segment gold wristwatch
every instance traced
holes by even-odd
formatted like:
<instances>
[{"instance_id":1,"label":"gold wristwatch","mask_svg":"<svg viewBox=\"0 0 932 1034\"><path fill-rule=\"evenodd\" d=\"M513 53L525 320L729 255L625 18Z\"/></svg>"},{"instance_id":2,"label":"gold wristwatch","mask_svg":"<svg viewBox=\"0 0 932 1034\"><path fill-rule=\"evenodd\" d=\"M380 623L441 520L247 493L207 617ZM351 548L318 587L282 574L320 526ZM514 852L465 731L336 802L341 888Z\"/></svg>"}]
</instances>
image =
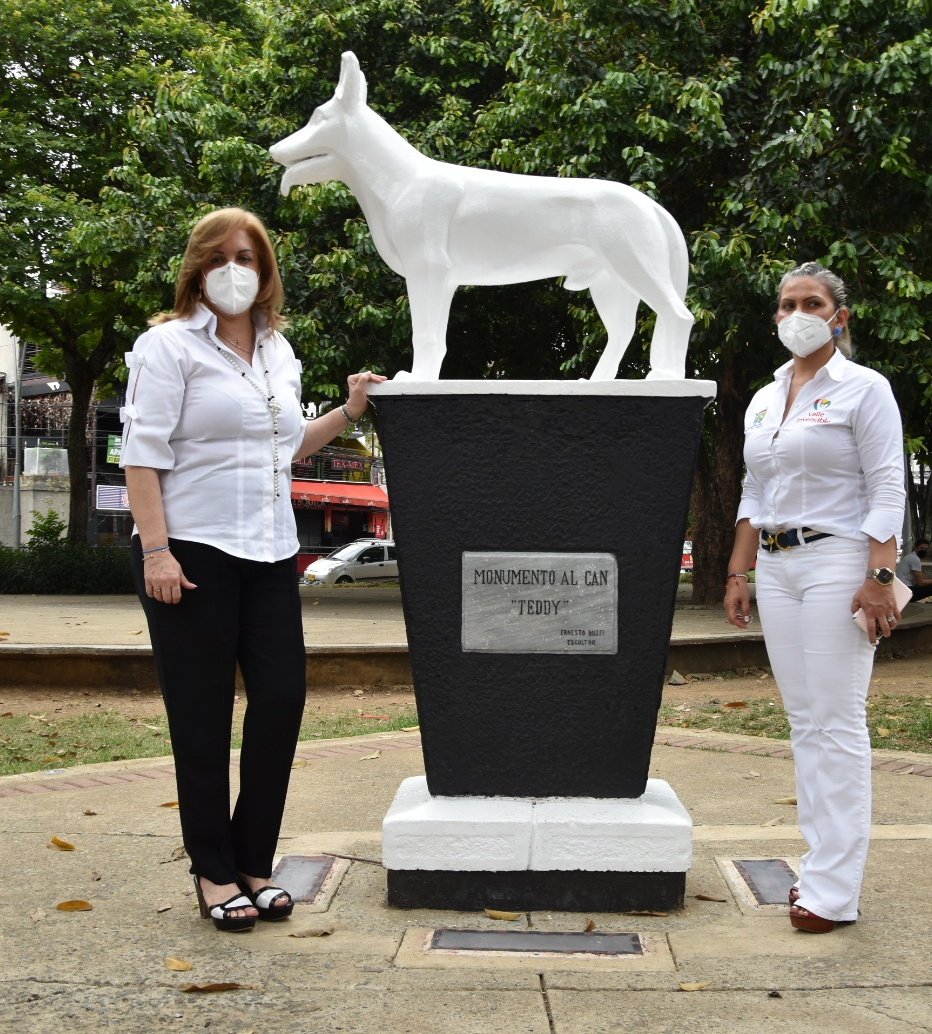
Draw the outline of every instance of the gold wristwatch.
<instances>
[{"instance_id":1,"label":"gold wristwatch","mask_svg":"<svg viewBox=\"0 0 932 1034\"><path fill-rule=\"evenodd\" d=\"M885 567L867 569L866 576L871 578L881 585L888 585L892 583L895 573L891 568Z\"/></svg>"}]
</instances>

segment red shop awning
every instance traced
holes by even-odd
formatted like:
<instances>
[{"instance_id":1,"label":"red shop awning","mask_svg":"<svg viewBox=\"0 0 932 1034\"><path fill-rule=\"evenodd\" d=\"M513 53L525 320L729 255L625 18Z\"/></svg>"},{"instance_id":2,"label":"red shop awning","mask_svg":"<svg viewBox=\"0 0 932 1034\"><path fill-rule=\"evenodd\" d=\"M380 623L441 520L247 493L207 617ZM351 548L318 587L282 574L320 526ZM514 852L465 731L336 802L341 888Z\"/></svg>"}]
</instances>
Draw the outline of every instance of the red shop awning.
<instances>
[{"instance_id":1,"label":"red shop awning","mask_svg":"<svg viewBox=\"0 0 932 1034\"><path fill-rule=\"evenodd\" d=\"M384 489L378 486L364 483L356 483L292 481L291 490L292 498L296 500L303 499L325 504L366 507L376 509L389 510L388 496Z\"/></svg>"}]
</instances>

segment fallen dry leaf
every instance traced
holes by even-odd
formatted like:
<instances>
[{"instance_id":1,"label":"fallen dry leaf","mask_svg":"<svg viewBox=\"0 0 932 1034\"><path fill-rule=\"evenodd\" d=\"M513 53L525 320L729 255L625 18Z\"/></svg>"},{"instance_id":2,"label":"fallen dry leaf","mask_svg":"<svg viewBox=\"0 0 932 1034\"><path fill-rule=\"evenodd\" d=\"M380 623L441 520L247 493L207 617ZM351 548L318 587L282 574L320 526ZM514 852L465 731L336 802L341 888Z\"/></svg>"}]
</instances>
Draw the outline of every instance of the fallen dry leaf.
<instances>
[{"instance_id":1,"label":"fallen dry leaf","mask_svg":"<svg viewBox=\"0 0 932 1034\"><path fill-rule=\"evenodd\" d=\"M180 861L187 857L187 852L183 846L179 846L172 850L170 858L161 860L159 864L165 864Z\"/></svg>"},{"instance_id":2,"label":"fallen dry leaf","mask_svg":"<svg viewBox=\"0 0 932 1034\"><path fill-rule=\"evenodd\" d=\"M743 701L731 701L725 703L724 707L731 709L736 709L747 708L748 706L747 702Z\"/></svg>"},{"instance_id":3,"label":"fallen dry leaf","mask_svg":"<svg viewBox=\"0 0 932 1034\"><path fill-rule=\"evenodd\" d=\"M620 913L626 915L638 915L658 917L668 917L670 912L651 910L632 910Z\"/></svg>"},{"instance_id":4,"label":"fallen dry leaf","mask_svg":"<svg viewBox=\"0 0 932 1034\"><path fill-rule=\"evenodd\" d=\"M416 726L402 727L401 731L408 732L412 732L419 731L419 725L414 725Z\"/></svg>"},{"instance_id":5,"label":"fallen dry leaf","mask_svg":"<svg viewBox=\"0 0 932 1034\"><path fill-rule=\"evenodd\" d=\"M360 758L359 760L365 761L370 760L374 760L379 759L381 755L381 751L379 750L371 754L367 755Z\"/></svg>"},{"instance_id":6,"label":"fallen dry leaf","mask_svg":"<svg viewBox=\"0 0 932 1034\"><path fill-rule=\"evenodd\" d=\"M770 827L778 825L782 823L783 819L778 816L761 823L761 827Z\"/></svg>"},{"instance_id":7,"label":"fallen dry leaf","mask_svg":"<svg viewBox=\"0 0 932 1034\"><path fill-rule=\"evenodd\" d=\"M56 905L56 909L65 912L88 911L92 910L93 906L88 901L78 899L60 902Z\"/></svg>"},{"instance_id":8,"label":"fallen dry leaf","mask_svg":"<svg viewBox=\"0 0 932 1034\"><path fill-rule=\"evenodd\" d=\"M329 936L335 932L333 927L325 928L310 928L291 933L287 936L294 938L317 938Z\"/></svg>"},{"instance_id":9,"label":"fallen dry leaf","mask_svg":"<svg viewBox=\"0 0 932 1034\"><path fill-rule=\"evenodd\" d=\"M681 982L679 985L680 989L687 992L699 991L708 988L712 982L708 981L705 981L703 982Z\"/></svg>"},{"instance_id":10,"label":"fallen dry leaf","mask_svg":"<svg viewBox=\"0 0 932 1034\"><path fill-rule=\"evenodd\" d=\"M491 919L505 921L513 921L517 920L521 917L521 913L485 908L484 911L485 915Z\"/></svg>"},{"instance_id":11,"label":"fallen dry leaf","mask_svg":"<svg viewBox=\"0 0 932 1034\"><path fill-rule=\"evenodd\" d=\"M96 816L98 813L90 809L86 809L83 811L83 815L88 816Z\"/></svg>"},{"instance_id":12,"label":"fallen dry leaf","mask_svg":"<svg viewBox=\"0 0 932 1034\"><path fill-rule=\"evenodd\" d=\"M45 918L47 914L42 908L37 908L30 914L30 918L35 922L37 922Z\"/></svg>"},{"instance_id":13,"label":"fallen dry leaf","mask_svg":"<svg viewBox=\"0 0 932 1034\"><path fill-rule=\"evenodd\" d=\"M166 967L170 970L178 972L183 972L192 970L194 965L189 961L173 957L166 957L165 962Z\"/></svg>"},{"instance_id":14,"label":"fallen dry leaf","mask_svg":"<svg viewBox=\"0 0 932 1034\"><path fill-rule=\"evenodd\" d=\"M727 899L699 893L693 896L696 900L713 902L726 902Z\"/></svg>"},{"instance_id":15,"label":"fallen dry leaf","mask_svg":"<svg viewBox=\"0 0 932 1034\"><path fill-rule=\"evenodd\" d=\"M591 933L595 931L596 925L593 919L589 918L584 929L584 933Z\"/></svg>"},{"instance_id":16,"label":"fallen dry leaf","mask_svg":"<svg viewBox=\"0 0 932 1034\"><path fill-rule=\"evenodd\" d=\"M56 849L67 852L76 850L75 845L66 840L57 836L53 836L50 842L50 846L54 846Z\"/></svg>"},{"instance_id":17,"label":"fallen dry leaf","mask_svg":"<svg viewBox=\"0 0 932 1034\"><path fill-rule=\"evenodd\" d=\"M138 630L134 630L128 633L130 635L134 635L134 636L143 634L141 629Z\"/></svg>"},{"instance_id":18,"label":"fallen dry leaf","mask_svg":"<svg viewBox=\"0 0 932 1034\"><path fill-rule=\"evenodd\" d=\"M891 730L887 727L881 726L877 726L875 732L876 730L876 735L882 738L888 738L891 734Z\"/></svg>"},{"instance_id":19,"label":"fallen dry leaf","mask_svg":"<svg viewBox=\"0 0 932 1034\"><path fill-rule=\"evenodd\" d=\"M292 762L291 768L294 769L306 767L308 763L306 759L297 759Z\"/></svg>"},{"instance_id":20,"label":"fallen dry leaf","mask_svg":"<svg viewBox=\"0 0 932 1034\"><path fill-rule=\"evenodd\" d=\"M0 718L12 718L14 715L14 713L9 711L1 714L0 713Z\"/></svg>"},{"instance_id":21,"label":"fallen dry leaf","mask_svg":"<svg viewBox=\"0 0 932 1034\"><path fill-rule=\"evenodd\" d=\"M159 906L156 910L158 913L162 913L172 909L173 905L169 904Z\"/></svg>"},{"instance_id":22,"label":"fallen dry leaf","mask_svg":"<svg viewBox=\"0 0 932 1034\"><path fill-rule=\"evenodd\" d=\"M178 801L177 800L173 801L164 802L158 806L164 808L177 809L179 806Z\"/></svg>"},{"instance_id":23,"label":"fallen dry leaf","mask_svg":"<svg viewBox=\"0 0 932 1034\"><path fill-rule=\"evenodd\" d=\"M181 987L180 990L185 993L208 993L229 991L241 989L249 989L251 985L244 985L237 983L211 983L203 985L188 984Z\"/></svg>"},{"instance_id":24,"label":"fallen dry leaf","mask_svg":"<svg viewBox=\"0 0 932 1034\"><path fill-rule=\"evenodd\" d=\"M755 771L751 771L747 773L741 778L752 779L761 778L761 773Z\"/></svg>"},{"instance_id":25,"label":"fallen dry leaf","mask_svg":"<svg viewBox=\"0 0 932 1034\"><path fill-rule=\"evenodd\" d=\"M773 803L783 805L797 805L797 798L794 796L789 796L787 797L779 798L774 800Z\"/></svg>"}]
</instances>

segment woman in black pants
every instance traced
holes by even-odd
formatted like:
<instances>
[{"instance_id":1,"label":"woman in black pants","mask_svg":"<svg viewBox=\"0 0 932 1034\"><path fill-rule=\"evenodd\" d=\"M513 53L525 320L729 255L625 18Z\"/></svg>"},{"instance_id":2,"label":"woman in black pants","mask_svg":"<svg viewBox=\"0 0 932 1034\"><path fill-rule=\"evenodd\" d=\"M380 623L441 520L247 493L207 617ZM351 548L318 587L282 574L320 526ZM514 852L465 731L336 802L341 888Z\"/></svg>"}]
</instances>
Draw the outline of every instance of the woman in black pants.
<instances>
[{"instance_id":1,"label":"woman in black pants","mask_svg":"<svg viewBox=\"0 0 932 1034\"><path fill-rule=\"evenodd\" d=\"M349 377L347 402L314 421L305 421L300 404L300 366L280 330L283 293L276 260L263 224L253 214L231 207L204 216L191 233L177 282L174 311L157 316L130 353L121 460L135 523L132 550L136 586L146 614L168 718L176 770L182 832L203 916L225 931L250 929L258 919L276 920L289 916L294 905L286 891L268 885L305 698L305 654L295 558L298 545L290 494L291 462L316 451L364 414L369 384L385 379L366 372ZM239 791L231 818L229 777L231 728L237 664L242 672L248 702L244 720Z\"/></svg>"}]
</instances>

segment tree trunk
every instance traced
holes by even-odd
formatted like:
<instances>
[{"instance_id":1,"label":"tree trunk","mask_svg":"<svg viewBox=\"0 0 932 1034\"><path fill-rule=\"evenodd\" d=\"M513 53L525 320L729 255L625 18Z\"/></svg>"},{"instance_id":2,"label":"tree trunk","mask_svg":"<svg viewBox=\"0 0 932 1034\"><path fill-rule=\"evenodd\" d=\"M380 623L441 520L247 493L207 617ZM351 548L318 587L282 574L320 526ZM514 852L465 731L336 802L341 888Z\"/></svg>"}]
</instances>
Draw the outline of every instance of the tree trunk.
<instances>
[{"instance_id":1,"label":"tree trunk","mask_svg":"<svg viewBox=\"0 0 932 1034\"><path fill-rule=\"evenodd\" d=\"M85 544L88 540L88 524L89 506L87 422L95 381L92 373L84 363L70 361L66 355L66 377L71 390L71 410L68 433L68 454L70 489L69 516L67 542Z\"/></svg>"},{"instance_id":2,"label":"tree trunk","mask_svg":"<svg viewBox=\"0 0 932 1034\"><path fill-rule=\"evenodd\" d=\"M692 500L693 530L693 603L708 606L720 606L724 593L724 583L733 542L735 517L740 499L743 470L743 419L748 400L748 377L746 367L734 356L724 357L717 398L706 414L706 431L700 453Z\"/></svg>"}]
</instances>

